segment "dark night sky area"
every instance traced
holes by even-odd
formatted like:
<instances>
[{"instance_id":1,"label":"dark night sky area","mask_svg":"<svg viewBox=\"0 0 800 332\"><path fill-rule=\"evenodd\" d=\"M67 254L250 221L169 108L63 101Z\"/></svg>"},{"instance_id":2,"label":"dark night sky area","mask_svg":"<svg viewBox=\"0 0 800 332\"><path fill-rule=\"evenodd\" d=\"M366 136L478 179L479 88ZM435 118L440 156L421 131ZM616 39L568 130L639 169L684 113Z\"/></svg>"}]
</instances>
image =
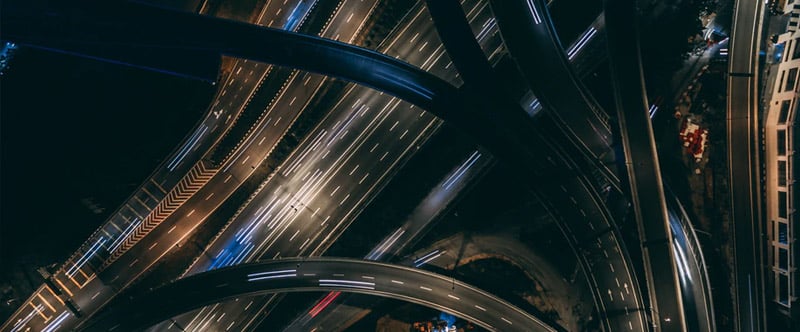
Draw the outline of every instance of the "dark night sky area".
<instances>
[{"instance_id":1,"label":"dark night sky area","mask_svg":"<svg viewBox=\"0 0 800 332\"><path fill-rule=\"evenodd\" d=\"M0 81L0 193L0 282L11 269L24 264L61 263L72 252L115 210L170 152L196 123L205 111L214 89L210 84L124 66L31 49L20 49ZM99 214L93 213L81 199L90 199L106 210Z\"/></svg>"}]
</instances>

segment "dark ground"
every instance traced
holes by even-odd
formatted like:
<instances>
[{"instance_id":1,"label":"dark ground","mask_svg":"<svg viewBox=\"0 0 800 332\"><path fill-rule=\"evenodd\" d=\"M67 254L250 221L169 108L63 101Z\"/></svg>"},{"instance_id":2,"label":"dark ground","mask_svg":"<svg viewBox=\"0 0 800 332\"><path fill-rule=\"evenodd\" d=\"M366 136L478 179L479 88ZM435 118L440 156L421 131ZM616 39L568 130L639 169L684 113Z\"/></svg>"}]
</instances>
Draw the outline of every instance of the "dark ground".
<instances>
[{"instance_id":1,"label":"dark ground","mask_svg":"<svg viewBox=\"0 0 800 332\"><path fill-rule=\"evenodd\" d=\"M34 272L36 267L61 262L74 250L119 206L191 129L206 109L214 90L209 84L97 61L30 49L21 49L0 81L0 247L0 292L5 293L8 285L17 287L19 294L3 294L0 317L6 317L18 304L5 302L16 297L25 297L42 282Z\"/></svg>"}]
</instances>

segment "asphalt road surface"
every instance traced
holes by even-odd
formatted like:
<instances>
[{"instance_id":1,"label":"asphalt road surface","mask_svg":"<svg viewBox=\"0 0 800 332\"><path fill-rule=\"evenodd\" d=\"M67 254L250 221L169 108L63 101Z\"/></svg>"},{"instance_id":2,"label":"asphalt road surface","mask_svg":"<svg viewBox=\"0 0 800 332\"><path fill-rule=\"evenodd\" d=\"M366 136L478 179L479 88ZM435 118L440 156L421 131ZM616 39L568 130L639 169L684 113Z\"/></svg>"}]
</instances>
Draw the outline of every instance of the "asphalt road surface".
<instances>
[{"instance_id":1,"label":"asphalt road surface","mask_svg":"<svg viewBox=\"0 0 800 332\"><path fill-rule=\"evenodd\" d=\"M734 293L735 326L738 331L759 331L766 330L766 322L764 316L764 287L761 272L761 226L760 175L758 153L761 140L758 129L758 116L759 104L757 87L760 75L757 64L765 3L757 0L740 0L736 2L730 43L727 103L727 125L729 177L731 192L731 212L735 260L733 285Z\"/></svg>"}]
</instances>

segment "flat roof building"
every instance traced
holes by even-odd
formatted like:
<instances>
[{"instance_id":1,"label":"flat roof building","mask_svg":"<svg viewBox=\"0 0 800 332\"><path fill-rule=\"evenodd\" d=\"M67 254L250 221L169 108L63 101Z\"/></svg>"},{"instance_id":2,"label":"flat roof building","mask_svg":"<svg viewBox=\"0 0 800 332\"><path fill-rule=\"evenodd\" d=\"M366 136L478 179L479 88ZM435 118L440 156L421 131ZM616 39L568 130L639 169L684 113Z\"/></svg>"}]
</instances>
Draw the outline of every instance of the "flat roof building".
<instances>
[{"instance_id":1,"label":"flat roof building","mask_svg":"<svg viewBox=\"0 0 800 332\"><path fill-rule=\"evenodd\" d=\"M800 84L797 77L800 70L800 31L796 31L796 23L787 25L787 32L778 36L776 48L783 51L777 59L775 82L765 96L769 100L764 125L765 150L764 155L765 164L764 203L767 223L767 255L766 296L776 310L796 322L800 305L797 301L797 268L798 246L795 242L795 230L798 226L796 210L795 161L796 157L794 148L796 140L794 133L795 116L798 112Z\"/></svg>"}]
</instances>

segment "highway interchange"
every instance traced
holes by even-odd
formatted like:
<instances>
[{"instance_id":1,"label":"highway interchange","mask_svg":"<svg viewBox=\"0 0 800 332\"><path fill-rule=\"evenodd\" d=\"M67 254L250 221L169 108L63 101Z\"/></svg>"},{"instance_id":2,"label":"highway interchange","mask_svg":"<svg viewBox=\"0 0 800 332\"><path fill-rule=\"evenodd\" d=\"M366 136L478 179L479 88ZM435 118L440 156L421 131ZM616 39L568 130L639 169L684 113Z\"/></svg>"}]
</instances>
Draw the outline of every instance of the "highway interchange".
<instances>
[{"instance_id":1,"label":"highway interchange","mask_svg":"<svg viewBox=\"0 0 800 332\"><path fill-rule=\"evenodd\" d=\"M239 59L220 82L216 97L206 116L181 144L115 214L51 278L56 287L42 286L4 327L17 332L27 328L50 331L82 324L62 300L68 296L84 315L92 315L132 283L189 236L218 207L259 167L313 99L332 79L325 76ZM442 121L424 110L382 92L349 83L342 96L305 139L246 202L186 272L184 277L240 263L292 257L322 255L419 146L436 133ZM596 183L582 171L566 172L562 182L541 189L543 195L566 195L570 200L550 201L550 211L560 219L563 231L582 262L583 271L595 292L595 303L604 320L604 328L612 330L648 330L639 285L611 215ZM423 4L416 5L378 50L432 73L458 88L464 83L447 54ZM217 304L164 323L159 328L170 329L177 324L188 330L245 330L258 324L257 313L274 304L275 297L264 296L249 302L234 300ZM208 160L214 148L235 123L264 82L274 78L284 79L277 93L232 151L218 165ZM318 36L351 44L356 40L379 1L375 0L343 0L336 8ZM488 1L464 0L461 5L485 56L493 63L507 54ZM254 23L286 30L296 30L316 3L268 1ZM607 124L598 129L593 122L591 131L566 126L564 130L582 136L572 142L595 140L587 156L595 158L594 165L608 165ZM576 47L554 53L571 59ZM536 95L557 100L552 92L537 90ZM608 168L602 171L615 187L618 183ZM578 106L547 106L560 103L547 101L545 106L572 110ZM599 118L596 108L590 106L581 111L594 113L590 118ZM522 101L528 108L539 107L527 100ZM425 224L403 230L410 234ZM441 309L456 312L451 306ZM572 45L588 42L580 39ZM53 287L66 295L57 295Z\"/></svg>"}]
</instances>

